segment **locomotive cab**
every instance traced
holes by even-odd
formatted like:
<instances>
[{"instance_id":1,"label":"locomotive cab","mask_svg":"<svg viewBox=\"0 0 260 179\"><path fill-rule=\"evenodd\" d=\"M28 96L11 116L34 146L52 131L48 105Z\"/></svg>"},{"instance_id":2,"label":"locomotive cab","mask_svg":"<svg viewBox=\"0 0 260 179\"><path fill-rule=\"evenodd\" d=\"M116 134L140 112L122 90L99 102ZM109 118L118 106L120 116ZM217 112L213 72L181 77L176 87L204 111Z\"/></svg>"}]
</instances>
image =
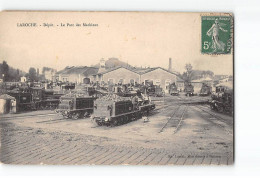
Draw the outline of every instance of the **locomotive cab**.
<instances>
[{"instance_id":1,"label":"locomotive cab","mask_svg":"<svg viewBox=\"0 0 260 179\"><path fill-rule=\"evenodd\" d=\"M97 99L94 104L94 111L92 117L92 119L96 120L96 121L100 126L102 122L107 123L109 122L112 115L112 101L105 101L98 99Z\"/></svg>"}]
</instances>

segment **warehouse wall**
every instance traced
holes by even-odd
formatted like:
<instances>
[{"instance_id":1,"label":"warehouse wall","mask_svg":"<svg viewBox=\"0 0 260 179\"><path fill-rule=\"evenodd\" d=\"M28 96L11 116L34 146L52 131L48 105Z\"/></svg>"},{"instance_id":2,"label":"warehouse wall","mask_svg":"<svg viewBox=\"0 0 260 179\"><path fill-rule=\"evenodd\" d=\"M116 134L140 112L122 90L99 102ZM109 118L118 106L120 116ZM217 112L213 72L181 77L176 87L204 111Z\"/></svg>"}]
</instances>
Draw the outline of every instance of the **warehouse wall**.
<instances>
[{"instance_id":1,"label":"warehouse wall","mask_svg":"<svg viewBox=\"0 0 260 179\"><path fill-rule=\"evenodd\" d=\"M130 80L134 80L132 81L139 83L140 81L140 75L136 73L131 71L124 68L120 68L115 70L114 70L107 73L103 74L103 78L102 80L106 83L108 83L109 80L114 82L113 83L115 84L119 82L119 80L123 79L124 80L123 83L125 84L130 83Z\"/></svg>"},{"instance_id":2,"label":"warehouse wall","mask_svg":"<svg viewBox=\"0 0 260 179\"><path fill-rule=\"evenodd\" d=\"M154 82L152 83L155 85L160 85L167 94L168 90L166 89L166 85L167 87L169 83L172 83L177 81L177 77L176 75L166 71L160 68L159 68L157 69L156 69L147 73L141 75L141 83L145 82L145 80L149 80Z\"/></svg>"}]
</instances>

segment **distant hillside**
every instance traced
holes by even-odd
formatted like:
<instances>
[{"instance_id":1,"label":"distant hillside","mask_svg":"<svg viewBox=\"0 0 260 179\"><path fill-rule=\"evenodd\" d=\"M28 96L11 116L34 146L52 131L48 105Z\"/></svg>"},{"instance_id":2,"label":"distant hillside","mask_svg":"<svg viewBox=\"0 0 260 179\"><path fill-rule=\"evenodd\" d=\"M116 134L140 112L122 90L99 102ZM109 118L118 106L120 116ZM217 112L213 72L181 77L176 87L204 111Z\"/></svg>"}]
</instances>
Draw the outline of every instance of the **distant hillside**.
<instances>
[{"instance_id":1,"label":"distant hillside","mask_svg":"<svg viewBox=\"0 0 260 179\"><path fill-rule=\"evenodd\" d=\"M108 69L117 67L121 66L124 67L133 68L133 67L125 62L121 61L117 58L109 58L109 59L105 61L105 68ZM96 64L96 65L93 66L99 68L100 64Z\"/></svg>"}]
</instances>

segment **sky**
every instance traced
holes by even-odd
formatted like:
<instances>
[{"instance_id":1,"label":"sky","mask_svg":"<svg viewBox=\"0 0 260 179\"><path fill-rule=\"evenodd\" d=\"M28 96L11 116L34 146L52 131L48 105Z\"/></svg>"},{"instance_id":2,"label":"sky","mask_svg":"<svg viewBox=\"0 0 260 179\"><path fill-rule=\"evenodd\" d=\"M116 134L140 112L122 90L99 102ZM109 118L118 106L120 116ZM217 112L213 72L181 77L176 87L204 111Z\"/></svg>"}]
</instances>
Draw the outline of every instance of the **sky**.
<instances>
[{"instance_id":1,"label":"sky","mask_svg":"<svg viewBox=\"0 0 260 179\"><path fill-rule=\"evenodd\" d=\"M226 74L228 75L233 73L233 59L232 54L224 55L205 55L200 53L201 35L201 18L199 13L156 13L148 12L144 13L138 12L69 12L0 12L0 61L5 60L11 66L28 72L30 67L41 68L45 66L60 70L67 66L89 66L99 63L101 58L107 59L111 57L117 58L134 66L151 67L155 67L159 66L168 69L169 58L172 58L172 64L174 71L183 72L185 64L191 63L193 69L204 70L210 70L217 74ZM17 23L37 23L37 27L18 27ZM82 26L83 23L87 23L98 24L98 26ZM43 23L53 24L53 27L44 27ZM82 24L79 28L75 26L76 23ZM74 23L74 27L66 25ZM61 28L61 23L65 25Z\"/></svg>"}]
</instances>

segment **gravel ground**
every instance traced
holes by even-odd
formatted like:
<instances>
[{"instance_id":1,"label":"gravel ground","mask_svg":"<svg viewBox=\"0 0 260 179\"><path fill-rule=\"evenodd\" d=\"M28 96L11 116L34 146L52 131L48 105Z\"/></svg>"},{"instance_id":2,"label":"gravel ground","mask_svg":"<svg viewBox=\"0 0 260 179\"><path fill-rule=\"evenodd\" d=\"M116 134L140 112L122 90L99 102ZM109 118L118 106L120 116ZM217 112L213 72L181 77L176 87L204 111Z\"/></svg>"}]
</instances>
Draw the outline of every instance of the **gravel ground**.
<instances>
[{"instance_id":1,"label":"gravel ground","mask_svg":"<svg viewBox=\"0 0 260 179\"><path fill-rule=\"evenodd\" d=\"M88 118L75 120L64 119L60 116L56 115L53 111L36 111L19 114L3 116L1 120L1 162L8 164L78 164L119 165L121 164L132 165L222 165L233 164L233 117L224 114L220 114L210 110L207 104L202 104L210 98L196 96L192 97L178 96L168 96L164 98L156 98L155 103L157 108L149 117L149 122L145 122L141 119L121 126L113 127L98 126Z\"/></svg>"}]
</instances>

